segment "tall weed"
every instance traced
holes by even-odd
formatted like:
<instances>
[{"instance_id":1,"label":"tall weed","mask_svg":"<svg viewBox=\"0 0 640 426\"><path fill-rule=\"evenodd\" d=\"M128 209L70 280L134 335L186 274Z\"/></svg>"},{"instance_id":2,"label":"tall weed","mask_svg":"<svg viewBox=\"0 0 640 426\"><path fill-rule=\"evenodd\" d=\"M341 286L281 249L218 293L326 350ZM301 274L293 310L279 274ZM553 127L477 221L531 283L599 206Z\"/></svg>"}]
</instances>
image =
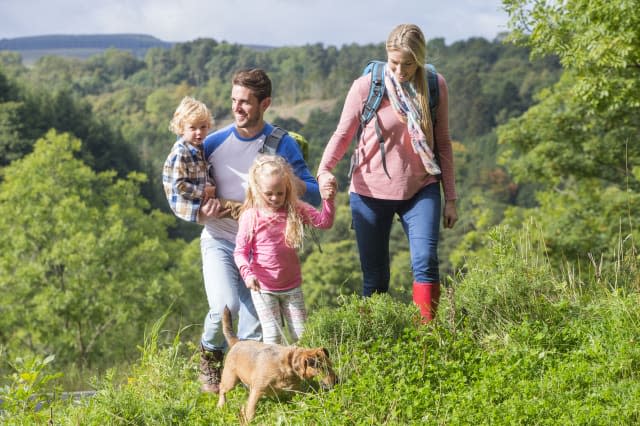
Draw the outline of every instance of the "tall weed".
<instances>
[{"instance_id":1,"label":"tall weed","mask_svg":"<svg viewBox=\"0 0 640 426\"><path fill-rule=\"evenodd\" d=\"M468 317L468 323L479 331L488 334L499 331L510 324L528 320L538 320L545 321L549 319L549 307L562 297L562 288L546 256L544 242L541 236L529 222L518 231L506 226L496 227L488 234L484 243L486 247L478 257L467 259L464 275L454 282L456 302L461 313Z\"/></svg>"}]
</instances>

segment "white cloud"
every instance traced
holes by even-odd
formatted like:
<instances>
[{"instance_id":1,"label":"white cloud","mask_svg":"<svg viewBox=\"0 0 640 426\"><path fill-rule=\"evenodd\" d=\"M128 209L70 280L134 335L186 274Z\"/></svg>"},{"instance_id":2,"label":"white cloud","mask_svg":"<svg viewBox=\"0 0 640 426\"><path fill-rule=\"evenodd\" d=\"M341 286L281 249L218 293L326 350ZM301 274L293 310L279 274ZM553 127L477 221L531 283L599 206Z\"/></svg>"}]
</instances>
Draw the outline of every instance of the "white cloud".
<instances>
[{"instance_id":1,"label":"white cloud","mask_svg":"<svg viewBox=\"0 0 640 426\"><path fill-rule=\"evenodd\" d=\"M60 34L138 33L148 34L166 41L187 41L202 37L239 43L273 45L300 45L320 42L326 45L361 44L383 42L391 28L400 23L407 22L418 24L429 38L444 37L447 43L478 36L491 40L500 32L506 30L507 14L501 10L501 0L400 0L270 0L221 0L215 1L189 0L94 0L90 2L77 0L59 0L48 2L37 0L0 0L0 39L33 35Z\"/></svg>"}]
</instances>

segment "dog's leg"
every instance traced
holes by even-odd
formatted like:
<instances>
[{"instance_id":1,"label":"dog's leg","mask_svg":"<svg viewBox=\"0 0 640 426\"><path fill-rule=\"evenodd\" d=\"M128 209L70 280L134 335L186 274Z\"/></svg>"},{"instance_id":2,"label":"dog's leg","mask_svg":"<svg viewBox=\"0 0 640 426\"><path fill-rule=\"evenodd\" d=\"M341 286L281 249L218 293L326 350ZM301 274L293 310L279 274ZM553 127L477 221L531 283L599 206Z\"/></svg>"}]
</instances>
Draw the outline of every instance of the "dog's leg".
<instances>
[{"instance_id":1,"label":"dog's leg","mask_svg":"<svg viewBox=\"0 0 640 426\"><path fill-rule=\"evenodd\" d=\"M236 374L229 368L225 368L222 375L221 382L219 388L219 400L217 406L219 409L224 405L226 401L225 394L231 390L235 387L239 380Z\"/></svg>"},{"instance_id":2,"label":"dog's leg","mask_svg":"<svg viewBox=\"0 0 640 426\"><path fill-rule=\"evenodd\" d=\"M244 417L248 423L253 419L255 413L257 404L263 393L261 390L255 387L251 387L248 399L244 409Z\"/></svg>"}]
</instances>

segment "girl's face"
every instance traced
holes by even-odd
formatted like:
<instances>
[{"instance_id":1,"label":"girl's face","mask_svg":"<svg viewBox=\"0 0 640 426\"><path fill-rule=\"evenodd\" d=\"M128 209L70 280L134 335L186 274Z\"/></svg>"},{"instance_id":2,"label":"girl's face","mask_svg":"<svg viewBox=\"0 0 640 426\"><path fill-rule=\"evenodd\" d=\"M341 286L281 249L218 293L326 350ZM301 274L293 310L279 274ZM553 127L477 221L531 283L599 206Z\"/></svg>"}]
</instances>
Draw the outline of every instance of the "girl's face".
<instances>
[{"instance_id":1,"label":"girl's face","mask_svg":"<svg viewBox=\"0 0 640 426\"><path fill-rule=\"evenodd\" d=\"M286 194L286 185L283 176L276 174L270 174L272 175L262 176L260 187L260 192L266 208L273 211L277 211L284 205Z\"/></svg>"},{"instance_id":2,"label":"girl's face","mask_svg":"<svg viewBox=\"0 0 640 426\"><path fill-rule=\"evenodd\" d=\"M183 128L182 134L182 138L186 141L196 146L200 146L208 133L209 127L207 122L197 123L191 123L185 122Z\"/></svg>"},{"instance_id":3,"label":"girl's face","mask_svg":"<svg viewBox=\"0 0 640 426\"><path fill-rule=\"evenodd\" d=\"M418 66L410 52L402 50L387 51L389 69L400 83L412 81L418 67Z\"/></svg>"}]
</instances>

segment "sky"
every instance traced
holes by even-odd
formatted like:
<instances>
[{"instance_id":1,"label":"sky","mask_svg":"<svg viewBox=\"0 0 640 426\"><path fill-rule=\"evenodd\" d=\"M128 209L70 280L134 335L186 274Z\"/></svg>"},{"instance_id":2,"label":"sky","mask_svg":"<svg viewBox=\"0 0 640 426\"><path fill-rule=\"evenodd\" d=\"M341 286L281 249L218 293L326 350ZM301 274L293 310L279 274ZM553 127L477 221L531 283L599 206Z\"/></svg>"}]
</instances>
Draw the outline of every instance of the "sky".
<instances>
[{"instance_id":1,"label":"sky","mask_svg":"<svg viewBox=\"0 0 640 426\"><path fill-rule=\"evenodd\" d=\"M53 34L119 34L123 33L148 34L164 41L175 42L191 41L200 38L210 38L231 43L277 46L298 46L317 43L339 47L345 44L382 43L392 28L401 23L411 23L419 25L428 39L444 37L446 45L473 37L483 37L491 41L501 32L506 31L507 16L498 0L231 0L0 0L0 39Z\"/></svg>"}]
</instances>

